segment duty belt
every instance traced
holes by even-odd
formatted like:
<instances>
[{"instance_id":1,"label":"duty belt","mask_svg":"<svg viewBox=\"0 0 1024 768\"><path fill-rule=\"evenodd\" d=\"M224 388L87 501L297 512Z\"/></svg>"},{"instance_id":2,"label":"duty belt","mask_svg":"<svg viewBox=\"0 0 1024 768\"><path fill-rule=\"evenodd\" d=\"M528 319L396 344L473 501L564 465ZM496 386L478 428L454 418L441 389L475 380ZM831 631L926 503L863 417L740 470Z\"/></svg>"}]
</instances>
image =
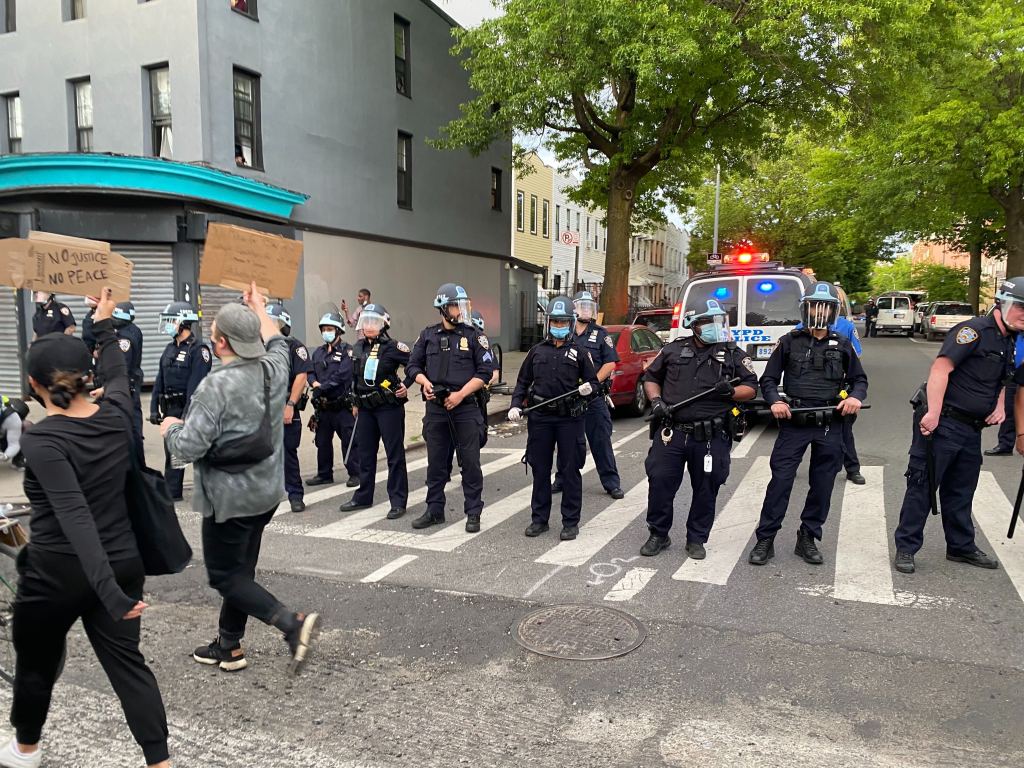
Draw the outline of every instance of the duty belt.
<instances>
[{"instance_id":1,"label":"duty belt","mask_svg":"<svg viewBox=\"0 0 1024 768\"><path fill-rule=\"evenodd\" d=\"M585 412L587 403L582 397L571 397L546 405L542 405L537 408L537 412L554 415L576 417L581 415ZM529 404L533 406L543 402L548 398L541 398L531 394L529 398Z\"/></svg>"},{"instance_id":2,"label":"duty belt","mask_svg":"<svg viewBox=\"0 0 1024 768\"><path fill-rule=\"evenodd\" d=\"M974 416L953 406L947 405L943 405L941 412L941 416L950 418L954 420L968 425L981 432L987 425L984 418Z\"/></svg>"},{"instance_id":3,"label":"duty belt","mask_svg":"<svg viewBox=\"0 0 1024 768\"><path fill-rule=\"evenodd\" d=\"M322 396L314 401L314 407L318 410L332 412L343 410L352 406L351 399L345 396L337 398L327 398Z\"/></svg>"},{"instance_id":4,"label":"duty belt","mask_svg":"<svg viewBox=\"0 0 1024 768\"><path fill-rule=\"evenodd\" d=\"M365 393L355 393L354 398L355 404L360 408L372 409L381 407L385 405L392 405L398 403L398 399L393 392L385 389L383 390L376 390Z\"/></svg>"},{"instance_id":5,"label":"duty belt","mask_svg":"<svg viewBox=\"0 0 1024 768\"><path fill-rule=\"evenodd\" d=\"M673 421L671 427L673 431L679 431L685 434L692 434L697 441L704 442L710 440L713 435L719 431L727 432L727 423L725 417L713 417L715 418L695 421Z\"/></svg>"}]
</instances>

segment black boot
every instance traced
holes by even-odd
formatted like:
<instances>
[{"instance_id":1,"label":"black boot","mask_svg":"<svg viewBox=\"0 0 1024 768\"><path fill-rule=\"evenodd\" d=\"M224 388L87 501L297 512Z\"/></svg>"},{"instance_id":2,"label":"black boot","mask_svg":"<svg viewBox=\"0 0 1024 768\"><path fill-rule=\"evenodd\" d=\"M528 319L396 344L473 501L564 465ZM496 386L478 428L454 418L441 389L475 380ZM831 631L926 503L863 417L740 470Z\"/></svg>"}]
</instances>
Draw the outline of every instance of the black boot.
<instances>
[{"instance_id":1,"label":"black boot","mask_svg":"<svg viewBox=\"0 0 1024 768\"><path fill-rule=\"evenodd\" d=\"M652 531L648 540L640 549L640 555L648 557L655 556L665 549L669 548L671 544L671 540L669 536L662 536Z\"/></svg>"},{"instance_id":2,"label":"black boot","mask_svg":"<svg viewBox=\"0 0 1024 768\"><path fill-rule=\"evenodd\" d=\"M422 529L445 522L444 516L437 518L433 517L429 511L425 512L418 518L412 522L412 527L415 529Z\"/></svg>"},{"instance_id":3,"label":"black boot","mask_svg":"<svg viewBox=\"0 0 1024 768\"><path fill-rule=\"evenodd\" d=\"M748 556L748 563L755 565L764 565L775 556L773 544L775 536L758 540Z\"/></svg>"},{"instance_id":4,"label":"black boot","mask_svg":"<svg viewBox=\"0 0 1024 768\"><path fill-rule=\"evenodd\" d=\"M816 545L814 537L802 527L798 531L797 541L794 552L796 555L801 557L806 563L811 564L819 565L823 563L823 558Z\"/></svg>"},{"instance_id":5,"label":"black boot","mask_svg":"<svg viewBox=\"0 0 1024 768\"><path fill-rule=\"evenodd\" d=\"M950 561L970 564L980 568L991 569L998 569L998 560L984 552L977 549L969 553L951 553L947 552L946 559Z\"/></svg>"}]
</instances>

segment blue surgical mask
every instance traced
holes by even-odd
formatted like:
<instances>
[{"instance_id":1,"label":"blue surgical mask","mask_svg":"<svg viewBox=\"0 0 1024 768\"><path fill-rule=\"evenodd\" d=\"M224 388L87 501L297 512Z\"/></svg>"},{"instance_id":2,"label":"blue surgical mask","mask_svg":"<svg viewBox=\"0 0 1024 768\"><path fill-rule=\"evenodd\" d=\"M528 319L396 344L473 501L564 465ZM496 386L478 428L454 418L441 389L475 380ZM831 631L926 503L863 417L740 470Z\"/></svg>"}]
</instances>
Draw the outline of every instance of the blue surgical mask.
<instances>
[{"instance_id":1,"label":"blue surgical mask","mask_svg":"<svg viewBox=\"0 0 1024 768\"><path fill-rule=\"evenodd\" d=\"M322 331L322 337L325 343L329 344L333 343L337 336L336 332L332 330L332 331Z\"/></svg>"},{"instance_id":2,"label":"blue surgical mask","mask_svg":"<svg viewBox=\"0 0 1024 768\"><path fill-rule=\"evenodd\" d=\"M713 344L721 341L718 328L714 323L708 323L701 326L699 330L699 337L701 341L707 344Z\"/></svg>"},{"instance_id":3,"label":"blue surgical mask","mask_svg":"<svg viewBox=\"0 0 1024 768\"><path fill-rule=\"evenodd\" d=\"M559 327L551 326L548 331L552 337L559 340L563 340L569 336L570 330L569 326Z\"/></svg>"},{"instance_id":4,"label":"blue surgical mask","mask_svg":"<svg viewBox=\"0 0 1024 768\"><path fill-rule=\"evenodd\" d=\"M177 333L177 324L172 322L168 322L164 324L163 331L164 334L170 336L175 336Z\"/></svg>"}]
</instances>

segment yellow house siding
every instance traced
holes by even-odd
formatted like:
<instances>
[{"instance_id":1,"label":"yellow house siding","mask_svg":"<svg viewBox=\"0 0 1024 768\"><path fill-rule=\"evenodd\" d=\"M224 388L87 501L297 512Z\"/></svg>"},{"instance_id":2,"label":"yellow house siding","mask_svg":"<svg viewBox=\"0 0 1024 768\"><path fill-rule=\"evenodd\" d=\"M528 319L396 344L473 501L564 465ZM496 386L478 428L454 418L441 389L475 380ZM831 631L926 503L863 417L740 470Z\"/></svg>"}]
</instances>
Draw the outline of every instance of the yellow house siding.
<instances>
[{"instance_id":1,"label":"yellow house siding","mask_svg":"<svg viewBox=\"0 0 1024 768\"><path fill-rule=\"evenodd\" d=\"M552 220L553 176L552 169L544 164L536 155L531 155L529 159L533 172L523 176L515 175L513 180L514 200L512 215L512 251L515 258L551 270L553 224Z\"/></svg>"}]
</instances>

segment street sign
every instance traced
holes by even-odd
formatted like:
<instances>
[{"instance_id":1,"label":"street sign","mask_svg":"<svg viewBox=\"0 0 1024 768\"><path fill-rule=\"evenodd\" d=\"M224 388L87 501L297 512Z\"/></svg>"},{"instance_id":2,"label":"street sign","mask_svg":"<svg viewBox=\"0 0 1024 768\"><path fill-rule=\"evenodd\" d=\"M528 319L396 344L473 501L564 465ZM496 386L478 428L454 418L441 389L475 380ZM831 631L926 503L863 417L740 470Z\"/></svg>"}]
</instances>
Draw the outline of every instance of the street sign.
<instances>
[{"instance_id":1,"label":"street sign","mask_svg":"<svg viewBox=\"0 0 1024 768\"><path fill-rule=\"evenodd\" d=\"M565 245L572 246L578 246L580 243L580 237L578 232L566 230L560 234L560 242Z\"/></svg>"},{"instance_id":2,"label":"street sign","mask_svg":"<svg viewBox=\"0 0 1024 768\"><path fill-rule=\"evenodd\" d=\"M711 265L722 264L722 254L718 253L708 253L707 256L707 263Z\"/></svg>"}]
</instances>

